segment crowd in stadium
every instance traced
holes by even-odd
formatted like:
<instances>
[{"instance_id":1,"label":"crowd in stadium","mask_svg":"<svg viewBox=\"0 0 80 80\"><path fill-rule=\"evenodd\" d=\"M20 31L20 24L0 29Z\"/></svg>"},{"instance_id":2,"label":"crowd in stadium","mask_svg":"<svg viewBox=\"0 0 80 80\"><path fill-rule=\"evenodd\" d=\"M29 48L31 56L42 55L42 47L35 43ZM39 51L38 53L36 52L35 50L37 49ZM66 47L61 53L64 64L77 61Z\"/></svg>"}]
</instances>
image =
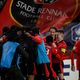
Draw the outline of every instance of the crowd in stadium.
<instances>
[{"instance_id":1,"label":"crowd in stadium","mask_svg":"<svg viewBox=\"0 0 80 80\"><path fill-rule=\"evenodd\" d=\"M9 28L10 27L4 27L3 29L3 33L1 37L0 38L0 76L1 80L65 80L64 77L64 69L63 71L64 65L63 60L70 58L71 60L71 67L72 71L75 71L74 60L74 54L78 55L77 56L77 69L79 70L79 74L80 72L80 40L77 40L74 45L72 50L70 52L70 56L66 55L68 54L68 47L64 39L64 32L63 30L59 30L54 27L51 27L49 30L47 35L46 36L42 36L44 35L40 33L40 29L36 27L29 28L27 27L19 27L15 25L13 25ZM79 75L79 80L80 80L80 73Z\"/></svg>"}]
</instances>

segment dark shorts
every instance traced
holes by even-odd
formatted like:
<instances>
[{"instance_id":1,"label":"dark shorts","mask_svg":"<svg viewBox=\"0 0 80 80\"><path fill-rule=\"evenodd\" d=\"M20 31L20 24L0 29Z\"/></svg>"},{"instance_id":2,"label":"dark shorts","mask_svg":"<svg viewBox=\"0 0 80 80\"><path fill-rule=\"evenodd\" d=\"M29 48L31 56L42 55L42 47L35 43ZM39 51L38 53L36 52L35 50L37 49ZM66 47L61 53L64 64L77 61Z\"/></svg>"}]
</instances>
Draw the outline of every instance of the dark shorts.
<instances>
[{"instance_id":1,"label":"dark shorts","mask_svg":"<svg viewBox=\"0 0 80 80\"><path fill-rule=\"evenodd\" d=\"M4 80L23 80L23 76L20 70L16 67L13 67L9 69L5 68L2 68L1 70L1 74L2 80L4 77Z\"/></svg>"},{"instance_id":2,"label":"dark shorts","mask_svg":"<svg viewBox=\"0 0 80 80\"><path fill-rule=\"evenodd\" d=\"M35 78L35 80L46 80L45 77L45 71L44 64L36 64L36 68L37 74Z\"/></svg>"},{"instance_id":3,"label":"dark shorts","mask_svg":"<svg viewBox=\"0 0 80 80\"><path fill-rule=\"evenodd\" d=\"M36 64L37 75L40 75L40 77L43 73L45 76L45 73L44 64Z\"/></svg>"},{"instance_id":4,"label":"dark shorts","mask_svg":"<svg viewBox=\"0 0 80 80\"><path fill-rule=\"evenodd\" d=\"M26 61L23 57L21 61L20 68L24 76L31 75L33 75L34 68L34 64L35 60L34 62L34 56L31 54L29 54L27 61Z\"/></svg>"},{"instance_id":5,"label":"dark shorts","mask_svg":"<svg viewBox=\"0 0 80 80\"><path fill-rule=\"evenodd\" d=\"M34 62L32 62L28 61L30 62L20 64L20 68L22 73L23 73L24 76L31 75L33 75L34 67Z\"/></svg>"},{"instance_id":6,"label":"dark shorts","mask_svg":"<svg viewBox=\"0 0 80 80\"><path fill-rule=\"evenodd\" d=\"M27 74L29 75L33 75L34 67L34 63L28 63L27 66Z\"/></svg>"},{"instance_id":7,"label":"dark shorts","mask_svg":"<svg viewBox=\"0 0 80 80\"><path fill-rule=\"evenodd\" d=\"M61 63L53 63L52 66L57 75L60 73L61 73L60 64Z\"/></svg>"}]
</instances>

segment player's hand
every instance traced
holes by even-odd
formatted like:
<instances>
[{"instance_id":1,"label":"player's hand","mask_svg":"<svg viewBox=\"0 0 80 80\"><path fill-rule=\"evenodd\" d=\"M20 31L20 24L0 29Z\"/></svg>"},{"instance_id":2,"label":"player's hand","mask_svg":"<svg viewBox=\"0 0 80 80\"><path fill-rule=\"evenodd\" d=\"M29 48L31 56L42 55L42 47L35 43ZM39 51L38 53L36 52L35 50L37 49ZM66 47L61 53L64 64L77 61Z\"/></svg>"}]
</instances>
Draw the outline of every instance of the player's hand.
<instances>
[{"instance_id":1,"label":"player's hand","mask_svg":"<svg viewBox=\"0 0 80 80\"><path fill-rule=\"evenodd\" d=\"M57 47L55 43L52 43L53 48L54 47Z\"/></svg>"},{"instance_id":2,"label":"player's hand","mask_svg":"<svg viewBox=\"0 0 80 80\"><path fill-rule=\"evenodd\" d=\"M75 71L75 66L73 64L71 67L72 72L73 71Z\"/></svg>"}]
</instances>

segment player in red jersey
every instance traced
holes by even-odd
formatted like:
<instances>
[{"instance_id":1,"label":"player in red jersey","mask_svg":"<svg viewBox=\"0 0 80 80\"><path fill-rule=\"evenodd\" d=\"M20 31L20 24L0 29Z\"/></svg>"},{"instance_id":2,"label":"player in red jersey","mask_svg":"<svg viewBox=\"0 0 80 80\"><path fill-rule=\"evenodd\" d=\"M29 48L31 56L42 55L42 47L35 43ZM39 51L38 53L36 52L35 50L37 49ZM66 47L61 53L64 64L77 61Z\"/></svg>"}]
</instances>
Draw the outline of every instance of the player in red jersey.
<instances>
[{"instance_id":1,"label":"player in red jersey","mask_svg":"<svg viewBox=\"0 0 80 80\"><path fill-rule=\"evenodd\" d=\"M77 40L74 46L72 51L71 52L71 64L72 66L71 67L72 71L75 71L74 60L74 54L76 54L76 60L77 58L76 66L77 64L77 69L79 72L79 80L80 80L80 40Z\"/></svg>"},{"instance_id":2,"label":"player in red jersey","mask_svg":"<svg viewBox=\"0 0 80 80\"><path fill-rule=\"evenodd\" d=\"M63 60L67 58L68 58L67 53L67 45L65 41L64 40L64 34L63 30L59 30L58 33L58 38L56 44L59 50L60 54L63 59Z\"/></svg>"},{"instance_id":3,"label":"player in red jersey","mask_svg":"<svg viewBox=\"0 0 80 80\"><path fill-rule=\"evenodd\" d=\"M62 60L61 56L57 53L60 53L58 52L58 48L56 44L54 43L57 43L58 37L58 33L56 28L55 27L51 27L49 30L49 34L50 32L49 36L46 37L52 36L53 38L53 43L51 44L55 47L50 48L53 49L51 51L51 55L52 61L51 59L52 65L52 66L57 75L58 77L58 75L61 71L60 64L61 59Z\"/></svg>"},{"instance_id":4,"label":"player in red jersey","mask_svg":"<svg viewBox=\"0 0 80 80\"><path fill-rule=\"evenodd\" d=\"M48 56L50 60L50 67L49 72L51 68L51 74L50 72L51 75L55 75L55 72L57 76L56 77L58 77L58 74L61 73L60 62L62 62L63 59L59 52L59 50L57 46L53 41L53 37L51 36L47 36L46 39L47 46L46 44ZM54 74L53 72L54 70ZM52 76L54 77L56 76ZM54 78L56 79L58 78ZM51 80L52 80L52 79L51 78ZM54 79L53 78L53 80L54 80ZM63 80L63 79L62 78L62 80Z\"/></svg>"},{"instance_id":5,"label":"player in red jersey","mask_svg":"<svg viewBox=\"0 0 80 80\"><path fill-rule=\"evenodd\" d=\"M46 45L46 37L48 36L52 36L54 41L55 40L56 40L57 35L56 37L57 32L57 28L53 27L50 27L49 32L48 30L47 36L44 37L44 41Z\"/></svg>"},{"instance_id":6,"label":"player in red jersey","mask_svg":"<svg viewBox=\"0 0 80 80\"><path fill-rule=\"evenodd\" d=\"M63 30L59 30L58 33L58 37L56 43L58 50L58 55L59 53L62 59L62 61L59 61L58 63L60 66L59 65L60 69L60 70L58 74L59 74L59 76L60 80L64 80L63 74L64 72L63 71L63 67L64 65L63 60L66 59L68 57L66 56L67 50L67 45L65 41L64 40L64 34ZM54 66L54 65L53 64L53 66Z\"/></svg>"},{"instance_id":7,"label":"player in red jersey","mask_svg":"<svg viewBox=\"0 0 80 80\"><path fill-rule=\"evenodd\" d=\"M53 38L50 34L50 36L47 36L46 39L46 44L47 54L50 60L50 69L48 66L48 69L50 73L50 80L55 80L53 79L57 80L57 75L52 66L52 58L53 52L55 56L59 59L60 59L60 57L57 53L58 50L57 49L55 46L55 43L53 43Z\"/></svg>"},{"instance_id":8,"label":"player in red jersey","mask_svg":"<svg viewBox=\"0 0 80 80\"><path fill-rule=\"evenodd\" d=\"M51 63L50 62L50 61L46 53L47 52L45 47L43 39L41 35L38 34L40 34L39 29L35 27L35 28L32 29L32 31L34 35L29 34L31 33L26 33L26 35L28 35L30 37L38 44L37 49L38 53L37 51L38 55L37 53L37 58L35 63L36 63L37 77L35 77L39 80L43 79L42 78L47 80L49 75L47 76L46 77L45 70L48 70L44 68L47 68L47 64ZM44 77L43 75L44 73Z\"/></svg>"},{"instance_id":9,"label":"player in red jersey","mask_svg":"<svg viewBox=\"0 0 80 80\"><path fill-rule=\"evenodd\" d=\"M57 28L53 27L52 26L49 30L50 34L53 38L53 40L56 40L57 36Z\"/></svg>"}]
</instances>

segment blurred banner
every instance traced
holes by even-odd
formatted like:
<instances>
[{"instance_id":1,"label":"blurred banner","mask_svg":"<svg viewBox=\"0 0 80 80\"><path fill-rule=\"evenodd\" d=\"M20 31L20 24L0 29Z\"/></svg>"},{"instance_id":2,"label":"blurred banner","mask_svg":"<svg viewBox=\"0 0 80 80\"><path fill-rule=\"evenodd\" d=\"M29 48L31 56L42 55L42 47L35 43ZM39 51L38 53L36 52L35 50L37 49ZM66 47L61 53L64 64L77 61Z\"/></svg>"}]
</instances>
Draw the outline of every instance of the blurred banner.
<instances>
[{"instance_id":1,"label":"blurred banner","mask_svg":"<svg viewBox=\"0 0 80 80\"><path fill-rule=\"evenodd\" d=\"M46 32L49 28L50 27L54 25L55 26L58 28L60 28L65 24L66 24L70 22L76 18L80 11L80 0L66 0L68 1L62 0L2 0L2 2L0 1L1 2L0 6L1 4L0 13L0 34L1 32L3 27L5 26L9 26L13 24L14 24L26 27L30 27L33 28L31 27L36 26L40 28L41 30L41 32Z\"/></svg>"},{"instance_id":2,"label":"blurred banner","mask_svg":"<svg viewBox=\"0 0 80 80\"><path fill-rule=\"evenodd\" d=\"M80 39L80 23L76 22L72 22L74 23L70 23L68 26L67 25L64 29L65 38L64 38L70 50L72 48L76 40Z\"/></svg>"}]
</instances>

